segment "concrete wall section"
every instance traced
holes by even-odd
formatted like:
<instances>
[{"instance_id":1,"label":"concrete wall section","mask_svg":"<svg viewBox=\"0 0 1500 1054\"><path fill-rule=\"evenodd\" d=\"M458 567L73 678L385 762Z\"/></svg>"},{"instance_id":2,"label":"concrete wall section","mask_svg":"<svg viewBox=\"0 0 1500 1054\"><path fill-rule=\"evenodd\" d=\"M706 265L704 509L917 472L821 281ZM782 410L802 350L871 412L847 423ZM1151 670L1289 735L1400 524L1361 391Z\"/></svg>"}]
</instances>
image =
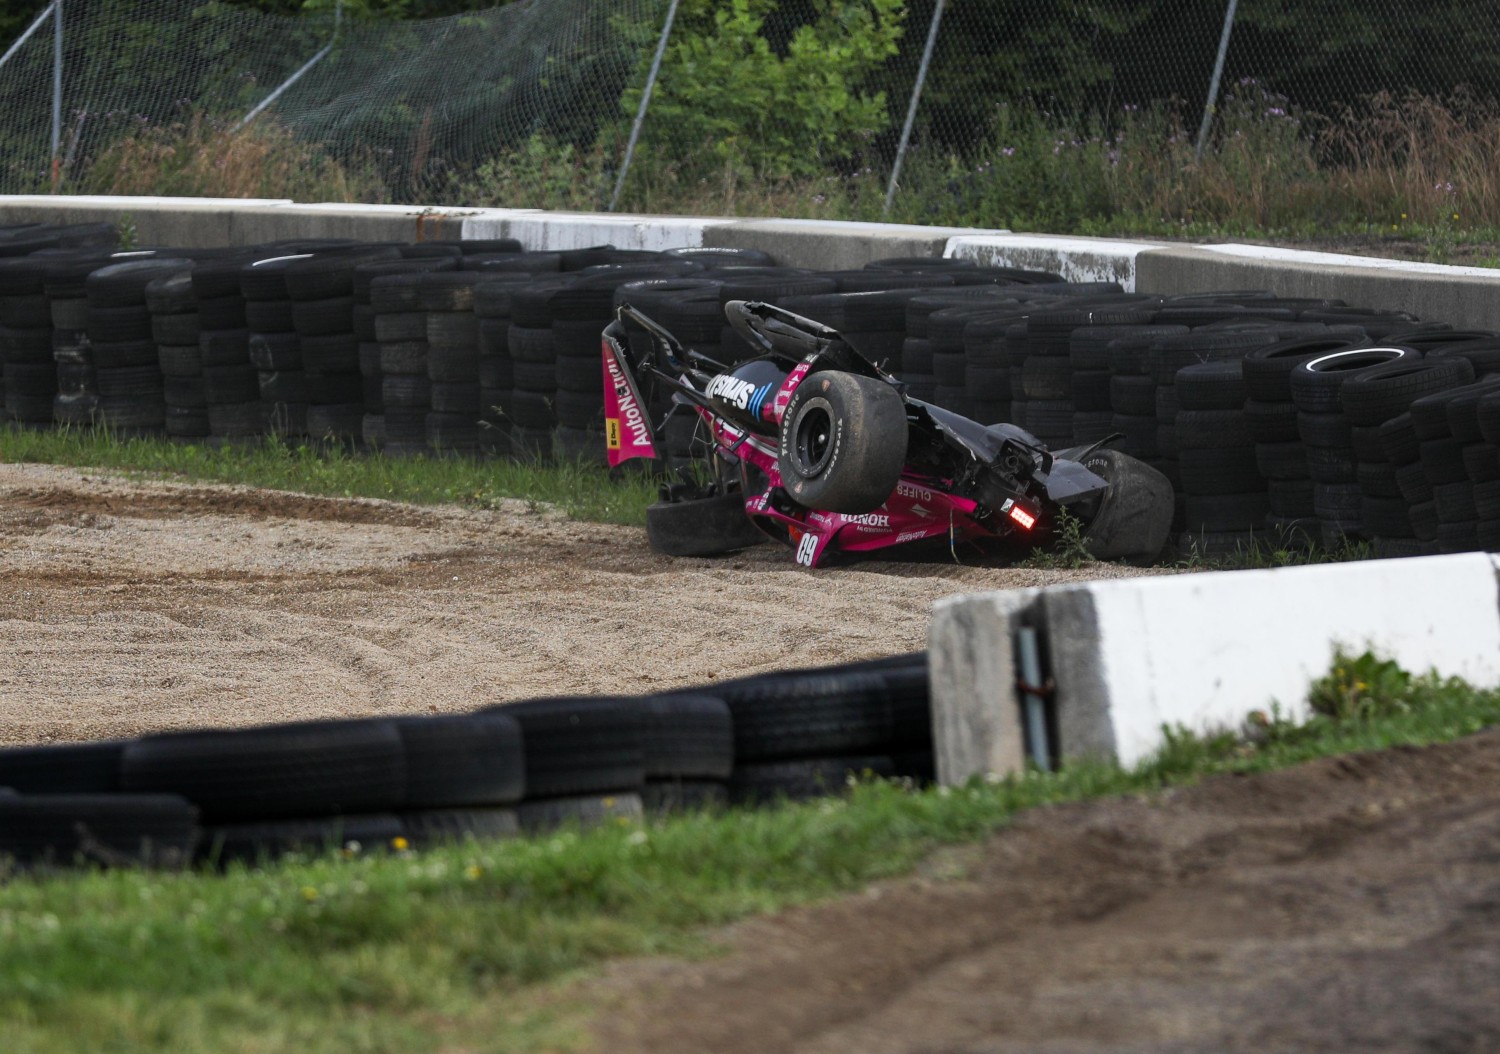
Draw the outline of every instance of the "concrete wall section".
<instances>
[{"instance_id":1,"label":"concrete wall section","mask_svg":"<svg viewBox=\"0 0 1500 1054\"><path fill-rule=\"evenodd\" d=\"M1486 553L1112 581L1059 588L1042 598L1057 687L1060 744L1065 756L1097 754L1112 741L1114 757L1129 766L1161 746L1161 725L1182 725L1194 731L1237 726L1253 711L1278 703L1294 715L1302 713L1309 685L1328 671L1337 647L1356 654L1369 649L1415 672L1435 671L1486 686L1500 684L1500 594L1494 561Z\"/></svg>"},{"instance_id":2,"label":"concrete wall section","mask_svg":"<svg viewBox=\"0 0 1500 1054\"><path fill-rule=\"evenodd\" d=\"M704 243L704 231L709 225L735 222L688 217L616 215L610 214L544 212L537 210L480 210L463 221L463 237L470 239L517 238L528 248L544 248L548 250L570 250L609 244L619 249L640 250L658 250L701 247Z\"/></svg>"},{"instance_id":3,"label":"concrete wall section","mask_svg":"<svg viewBox=\"0 0 1500 1054\"><path fill-rule=\"evenodd\" d=\"M120 223L127 217L136 226L136 243L179 247L203 247L235 244L237 220L246 210L288 203L269 199L190 199L139 197L37 195L33 196L0 196L0 224L37 222L66 224L89 223Z\"/></svg>"},{"instance_id":4,"label":"concrete wall section","mask_svg":"<svg viewBox=\"0 0 1500 1054\"><path fill-rule=\"evenodd\" d=\"M1137 282L1137 260L1142 254L1165 247L1162 243L1140 242L1100 238L1060 237L1002 232L994 235L968 234L952 237L946 244L942 255L976 260L980 265L1012 267L1058 273L1071 282L1115 281L1121 284L1126 291L1135 291Z\"/></svg>"},{"instance_id":5,"label":"concrete wall section","mask_svg":"<svg viewBox=\"0 0 1500 1054\"><path fill-rule=\"evenodd\" d=\"M1033 609L1038 590L1030 589L947 599L936 604L929 633L929 657L935 758L938 778L943 785L960 785L975 776L1012 774L1025 770L1025 750L1016 688L1018 673L1013 641L1023 618Z\"/></svg>"},{"instance_id":6,"label":"concrete wall section","mask_svg":"<svg viewBox=\"0 0 1500 1054\"><path fill-rule=\"evenodd\" d=\"M745 219L710 222L703 233L705 247L752 248L769 252L779 264L825 270L858 269L875 260L902 257L941 257L950 238L978 233L974 230L910 225L790 219L780 220Z\"/></svg>"},{"instance_id":7,"label":"concrete wall section","mask_svg":"<svg viewBox=\"0 0 1500 1054\"><path fill-rule=\"evenodd\" d=\"M952 598L935 607L930 636L934 724L940 779L958 783L979 771L1011 772L1019 762L1018 702L1013 651L1014 630L1023 612L1044 631L1054 692L1060 751L1064 759L1104 758L1132 766L1162 747L1164 726L1182 726L1196 733L1240 726L1251 713L1278 705L1292 717L1305 717L1308 687L1327 673L1339 648L1354 655L1369 649L1418 674L1430 670L1486 687L1500 684L1500 560L1486 553L1115 580L1016 592Z\"/></svg>"},{"instance_id":8,"label":"concrete wall section","mask_svg":"<svg viewBox=\"0 0 1500 1054\"><path fill-rule=\"evenodd\" d=\"M1160 249L1141 254L1136 261L1137 288L1142 292L1181 293L1243 288L1268 289L1281 296L1338 297L1353 305L1404 310L1426 320L1443 321L1460 328L1500 329L1500 270L1417 263L1248 245L1218 245Z\"/></svg>"},{"instance_id":9,"label":"concrete wall section","mask_svg":"<svg viewBox=\"0 0 1500 1054\"><path fill-rule=\"evenodd\" d=\"M284 200L41 195L0 197L0 223L40 222L77 223L129 221L134 227L136 244L194 248L253 244L301 238L348 238L372 241L413 241L461 237L463 219L477 210L345 203L299 204Z\"/></svg>"}]
</instances>

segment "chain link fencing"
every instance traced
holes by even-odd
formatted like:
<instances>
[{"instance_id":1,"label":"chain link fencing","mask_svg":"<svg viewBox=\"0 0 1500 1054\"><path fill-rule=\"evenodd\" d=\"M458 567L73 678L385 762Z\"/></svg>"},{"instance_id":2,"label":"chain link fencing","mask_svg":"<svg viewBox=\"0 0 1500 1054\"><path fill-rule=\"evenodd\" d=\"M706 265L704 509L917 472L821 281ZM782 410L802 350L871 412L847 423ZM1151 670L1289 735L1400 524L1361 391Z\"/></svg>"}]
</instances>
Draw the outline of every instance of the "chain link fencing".
<instances>
[{"instance_id":1,"label":"chain link fencing","mask_svg":"<svg viewBox=\"0 0 1500 1054\"><path fill-rule=\"evenodd\" d=\"M160 0L99 4L62 0L60 100L53 98L58 39L49 20L0 64L0 193L63 191L278 197L588 209L608 208L669 6L676 17L620 204L635 210L837 215L933 222L1082 226L1108 211L1275 222L1277 190L1301 167L1377 160L1419 124L1429 136L1500 133L1500 9L1479 0L1335 2L1331 0L1104 0L1023 5L1004 0L738 0L530 0L448 18L409 22L342 19L330 12L287 19L224 3ZM1453 155L1411 178L1434 179L1441 206L1483 175L1458 171L1476 159Z\"/></svg>"}]
</instances>

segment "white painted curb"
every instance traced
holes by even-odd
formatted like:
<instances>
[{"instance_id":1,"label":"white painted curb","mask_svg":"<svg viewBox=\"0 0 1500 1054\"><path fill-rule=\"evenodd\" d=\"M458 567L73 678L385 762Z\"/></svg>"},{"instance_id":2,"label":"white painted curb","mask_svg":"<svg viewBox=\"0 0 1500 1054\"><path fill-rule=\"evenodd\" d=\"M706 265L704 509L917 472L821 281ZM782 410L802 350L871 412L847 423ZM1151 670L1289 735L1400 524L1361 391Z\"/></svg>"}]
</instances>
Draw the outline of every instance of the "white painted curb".
<instances>
[{"instance_id":1,"label":"white painted curb","mask_svg":"<svg viewBox=\"0 0 1500 1054\"><path fill-rule=\"evenodd\" d=\"M1338 647L1356 654L1368 649L1419 674L1431 670L1485 687L1500 684L1500 561L1486 553L1107 581L1047 588L1026 599L1032 623L1042 626L1050 655L1060 752L1064 758L1106 758L1130 766L1160 749L1165 724L1200 732L1239 727L1252 712L1276 705L1292 717L1304 717L1310 683L1327 673ZM974 752L951 748L944 764L942 728L995 726L995 716L965 713L973 707L1017 708L1014 683L996 683L1012 668L1008 659L991 657L966 684L960 676L933 677L934 730L945 782L956 783L980 773ZM935 609L929 644L933 655L1012 653L1014 636L1005 636L993 594L949 599ZM1004 608L1015 618L1015 600Z\"/></svg>"}]
</instances>

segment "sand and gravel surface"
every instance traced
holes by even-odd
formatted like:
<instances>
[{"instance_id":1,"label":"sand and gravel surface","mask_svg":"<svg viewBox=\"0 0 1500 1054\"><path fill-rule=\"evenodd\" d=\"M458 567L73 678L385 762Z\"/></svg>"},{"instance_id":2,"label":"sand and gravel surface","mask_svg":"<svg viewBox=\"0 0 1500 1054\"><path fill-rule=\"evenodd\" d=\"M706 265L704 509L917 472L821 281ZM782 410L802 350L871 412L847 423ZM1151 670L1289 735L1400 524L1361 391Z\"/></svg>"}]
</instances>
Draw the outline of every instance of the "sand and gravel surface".
<instances>
[{"instance_id":1,"label":"sand and gravel surface","mask_svg":"<svg viewBox=\"0 0 1500 1054\"><path fill-rule=\"evenodd\" d=\"M777 668L891 654L924 646L930 606L944 595L1135 572L1110 565L1071 571L881 562L808 573L772 544L723 560L673 560L652 555L640 529L582 523L517 502L495 511L321 498L255 489L153 482L49 466L0 464L0 745L135 735L156 730L239 725L319 717L457 711L538 694L644 692Z\"/></svg>"}]
</instances>

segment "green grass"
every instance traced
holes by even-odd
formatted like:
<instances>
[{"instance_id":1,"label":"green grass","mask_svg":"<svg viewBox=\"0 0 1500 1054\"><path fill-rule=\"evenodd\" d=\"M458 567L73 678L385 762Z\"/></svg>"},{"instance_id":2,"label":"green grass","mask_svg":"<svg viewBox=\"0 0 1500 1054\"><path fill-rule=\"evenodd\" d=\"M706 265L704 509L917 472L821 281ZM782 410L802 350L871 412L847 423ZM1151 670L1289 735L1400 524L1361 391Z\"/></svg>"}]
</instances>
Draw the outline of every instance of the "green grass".
<instances>
[{"instance_id":1,"label":"green grass","mask_svg":"<svg viewBox=\"0 0 1500 1054\"><path fill-rule=\"evenodd\" d=\"M576 519L627 525L643 525L646 506L655 500L655 485L642 474L628 474L613 478L605 469L580 463L542 461L482 460L454 457L397 458L376 454L358 454L272 438L250 445L217 447L152 438L122 438L98 429L31 430L0 425L0 462L28 462L103 469L176 480L238 484L337 497L365 497L423 504L457 504L488 508L506 497L555 506Z\"/></svg>"},{"instance_id":2,"label":"green grass","mask_svg":"<svg viewBox=\"0 0 1500 1054\"><path fill-rule=\"evenodd\" d=\"M1341 659L1312 696L1333 714L1296 726L1272 716L1258 724L1257 737L1173 735L1159 757L1131 771L1096 764L942 791L877 782L859 785L848 799L672 819L642 829L625 827L419 852L337 854L224 873L87 872L17 877L0 887L0 1008L6 1054L283 1052L539 1051L576 1048L589 1008L559 986L611 956L709 953L702 928L823 898L906 873L938 846L981 839L1025 808L1098 796L1148 792L1218 773L1260 771L1345 752L1448 741L1500 722L1500 692L1397 674L1371 658Z\"/></svg>"}]
</instances>

